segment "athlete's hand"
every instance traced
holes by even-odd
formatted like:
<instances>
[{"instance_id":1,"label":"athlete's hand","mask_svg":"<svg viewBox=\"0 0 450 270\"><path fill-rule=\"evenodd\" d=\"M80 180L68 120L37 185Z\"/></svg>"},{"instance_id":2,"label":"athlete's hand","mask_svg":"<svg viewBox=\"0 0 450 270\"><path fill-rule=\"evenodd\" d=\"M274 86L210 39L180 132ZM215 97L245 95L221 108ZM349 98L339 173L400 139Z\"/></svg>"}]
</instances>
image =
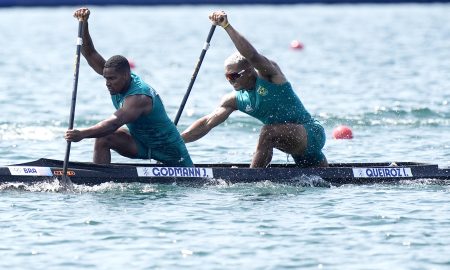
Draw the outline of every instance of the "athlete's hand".
<instances>
[{"instance_id":1,"label":"athlete's hand","mask_svg":"<svg viewBox=\"0 0 450 270\"><path fill-rule=\"evenodd\" d=\"M73 15L76 18L80 21L82 21L87 22L90 14L90 10L88 8L84 8L84 7L75 11Z\"/></svg>"},{"instance_id":2,"label":"athlete's hand","mask_svg":"<svg viewBox=\"0 0 450 270\"><path fill-rule=\"evenodd\" d=\"M227 27L229 24L227 17L227 14L223 11L215 11L209 15L209 18L214 25L218 25L223 27Z\"/></svg>"},{"instance_id":3,"label":"athlete's hand","mask_svg":"<svg viewBox=\"0 0 450 270\"><path fill-rule=\"evenodd\" d=\"M78 142L84 139L80 130L73 129L71 130L67 130L65 133L64 137L67 141L74 142Z\"/></svg>"}]
</instances>

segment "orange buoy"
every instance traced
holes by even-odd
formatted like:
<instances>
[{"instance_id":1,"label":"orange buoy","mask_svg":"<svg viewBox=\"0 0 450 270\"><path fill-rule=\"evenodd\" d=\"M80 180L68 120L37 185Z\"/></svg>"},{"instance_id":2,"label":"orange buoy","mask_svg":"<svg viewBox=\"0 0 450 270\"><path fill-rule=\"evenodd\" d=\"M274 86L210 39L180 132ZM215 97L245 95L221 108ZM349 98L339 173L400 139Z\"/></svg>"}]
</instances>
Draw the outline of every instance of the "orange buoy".
<instances>
[{"instance_id":1,"label":"orange buoy","mask_svg":"<svg viewBox=\"0 0 450 270\"><path fill-rule=\"evenodd\" d=\"M344 125L340 125L333 130L333 134L332 135L334 139L352 139L353 137L353 133L350 127Z\"/></svg>"}]
</instances>

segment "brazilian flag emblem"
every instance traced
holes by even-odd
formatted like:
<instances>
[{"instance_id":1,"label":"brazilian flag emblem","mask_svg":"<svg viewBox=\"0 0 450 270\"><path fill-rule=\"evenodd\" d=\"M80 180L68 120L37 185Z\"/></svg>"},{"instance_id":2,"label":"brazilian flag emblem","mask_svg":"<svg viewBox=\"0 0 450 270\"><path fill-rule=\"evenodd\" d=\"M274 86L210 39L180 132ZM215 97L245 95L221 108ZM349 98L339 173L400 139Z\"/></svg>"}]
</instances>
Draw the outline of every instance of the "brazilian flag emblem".
<instances>
[{"instance_id":1,"label":"brazilian flag emblem","mask_svg":"<svg viewBox=\"0 0 450 270\"><path fill-rule=\"evenodd\" d=\"M265 87L259 86L257 91L259 95L264 96L266 96L268 93L268 91Z\"/></svg>"}]
</instances>

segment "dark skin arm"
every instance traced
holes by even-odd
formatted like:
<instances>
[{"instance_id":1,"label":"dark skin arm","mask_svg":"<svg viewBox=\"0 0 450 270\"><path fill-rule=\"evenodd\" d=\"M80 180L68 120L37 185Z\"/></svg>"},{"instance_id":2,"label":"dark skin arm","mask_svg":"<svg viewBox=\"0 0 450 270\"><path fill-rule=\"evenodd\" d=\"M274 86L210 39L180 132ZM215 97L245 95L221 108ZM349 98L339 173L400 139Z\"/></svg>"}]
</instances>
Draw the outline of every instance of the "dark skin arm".
<instances>
[{"instance_id":1,"label":"dark skin arm","mask_svg":"<svg viewBox=\"0 0 450 270\"><path fill-rule=\"evenodd\" d=\"M75 129L66 131L64 138L68 141L77 142L82 140L85 138L96 138L105 136L112 133L122 126L126 124L134 121L142 115L150 113L153 107L153 103L150 97L143 95L134 95L126 98L121 108L108 118L91 127L77 130ZM96 51L89 33L87 21L91 12L86 8L81 8L74 12L74 17L85 23L85 26L83 34L83 43L81 52L88 62L89 64L98 74L103 75L103 70L105 62L104 58Z\"/></svg>"},{"instance_id":2,"label":"dark skin arm","mask_svg":"<svg viewBox=\"0 0 450 270\"><path fill-rule=\"evenodd\" d=\"M82 55L84 56L88 63L99 75L103 75L103 69L106 61L104 59L96 50L92 40L89 33L88 21L90 14L89 9L85 8L80 8L74 12L73 16L79 20L84 22L84 29L82 38L83 42L81 50Z\"/></svg>"},{"instance_id":3,"label":"dark skin arm","mask_svg":"<svg viewBox=\"0 0 450 270\"><path fill-rule=\"evenodd\" d=\"M271 61L261 54L237 31L228 23L227 15L222 11L218 12L213 12L209 17L213 24L222 26L225 29L238 50L250 63L257 71L259 76L273 83L281 84L287 81L277 64ZM225 121L233 111L237 110L236 97L235 92L225 95L220 105L215 110L215 111L197 120L181 134L185 142L187 143L195 141L207 134L211 129Z\"/></svg>"},{"instance_id":4,"label":"dark skin arm","mask_svg":"<svg viewBox=\"0 0 450 270\"><path fill-rule=\"evenodd\" d=\"M236 101L235 94L234 92L224 96L220 105L211 113L197 120L181 134L183 140L187 143L195 141L199 139L208 133L211 129L225 121L233 111L237 110L237 106Z\"/></svg>"},{"instance_id":5,"label":"dark skin arm","mask_svg":"<svg viewBox=\"0 0 450 270\"><path fill-rule=\"evenodd\" d=\"M77 130L70 130L66 131L64 138L68 141L77 142L82 140L86 138L96 138L103 137L112 133L122 126L126 124L134 121L142 115L147 114L152 110L152 100L150 97L143 95L134 95L126 98L122 107L118 110L112 115L108 118L102 121L91 127L83 129Z\"/></svg>"},{"instance_id":6,"label":"dark skin arm","mask_svg":"<svg viewBox=\"0 0 450 270\"><path fill-rule=\"evenodd\" d=\"M268 59L264 56L259 53L247 39L236 30L234 28L229 22L226 13L222 11L217 11L212 13L209 17L213 24L219 25L223 27L231 39L235 46L242 56L244 56L257 71L259 76L270 82L277 84L281 84L287 81L287 80L278 65L274 62Z\"/></svg>"}]
</instances>

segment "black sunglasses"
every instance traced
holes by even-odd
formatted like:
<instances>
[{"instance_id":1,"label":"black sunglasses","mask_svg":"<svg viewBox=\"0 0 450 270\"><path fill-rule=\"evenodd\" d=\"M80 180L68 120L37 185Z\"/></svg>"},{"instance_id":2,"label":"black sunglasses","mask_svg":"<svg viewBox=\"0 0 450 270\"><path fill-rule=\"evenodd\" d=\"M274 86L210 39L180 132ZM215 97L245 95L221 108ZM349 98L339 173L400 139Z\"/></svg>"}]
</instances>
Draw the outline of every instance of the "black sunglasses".
<instances>
[{"instance_id":1,"label":"black sunglasses","mask_svg":"<svg viewBox=\"0 0 450 270\"><path fill-rule=\"evenodd\" d=\"M244 69L238 72L230 73L226 73L225 76L228 81L234 81L241 77L242 75L246 70L247 69Z\"/></svg>"}]
</instances>

